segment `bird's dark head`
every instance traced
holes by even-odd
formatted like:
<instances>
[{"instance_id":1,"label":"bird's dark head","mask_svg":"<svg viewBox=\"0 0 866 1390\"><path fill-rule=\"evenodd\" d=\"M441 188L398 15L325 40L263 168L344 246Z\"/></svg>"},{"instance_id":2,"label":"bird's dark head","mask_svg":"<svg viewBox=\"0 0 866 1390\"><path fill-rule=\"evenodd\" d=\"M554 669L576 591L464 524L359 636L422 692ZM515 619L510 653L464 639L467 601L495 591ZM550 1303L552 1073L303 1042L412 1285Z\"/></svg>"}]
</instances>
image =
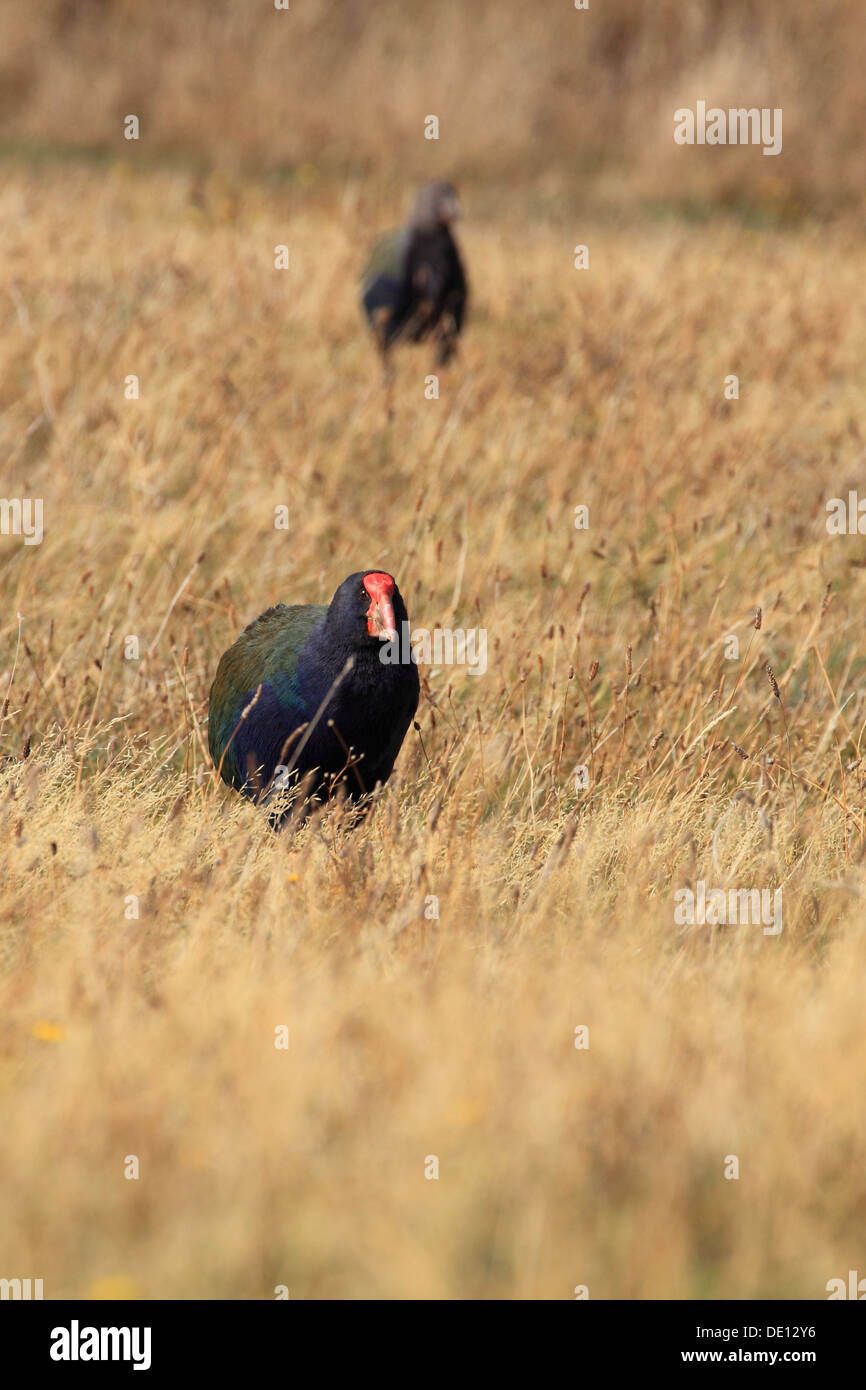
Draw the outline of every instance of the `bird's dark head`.
<instances>
[{"instance_id":1,"label":"bird's dark head","mask_svg":"<svg viewBox=\"0 0 866 1390\"><path fill-rule=\"evenodd\" d=\"M438 225L447 226L461 216L461 208L454 186L447 181L437 180L425 184L418 190L411 217L411 225L418 229L430 229Z\"/></svg>"},{"instance_id":2,"label":"bird's dark head","mask_svg":"<svg viewBox=\"0 0 866 1390\"><path fill-rule=\"evenodd\" d=\"M352 646L363 647L384 641L394 641L398 636L403 622L408 620L406 608L393 576L383 571L358 571L348 577L335 592L328 611L328 623Z\"/></svg>"}]
</instances>

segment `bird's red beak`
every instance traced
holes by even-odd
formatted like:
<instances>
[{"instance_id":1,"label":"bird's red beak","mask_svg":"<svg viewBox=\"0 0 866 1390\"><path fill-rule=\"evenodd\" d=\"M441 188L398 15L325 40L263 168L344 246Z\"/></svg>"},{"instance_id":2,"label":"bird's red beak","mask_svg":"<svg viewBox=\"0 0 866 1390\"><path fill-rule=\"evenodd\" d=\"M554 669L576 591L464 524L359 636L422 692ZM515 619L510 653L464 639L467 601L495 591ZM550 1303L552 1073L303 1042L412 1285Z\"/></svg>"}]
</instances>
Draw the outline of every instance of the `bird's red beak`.
<instances>
[{"instance_id":1,"label":"bird's red beak","mask_svg":"<svg viewBox=\"0 0 866 1390\"><path fill-rule=\"evenodd\" d=\"M390 575L379 572L365 574L363 581L364 588L372 600L367 613L367 630L369 635L393 642L397 637L396 622L393 605L394 582Z\"/></svg>"}]
</instances>

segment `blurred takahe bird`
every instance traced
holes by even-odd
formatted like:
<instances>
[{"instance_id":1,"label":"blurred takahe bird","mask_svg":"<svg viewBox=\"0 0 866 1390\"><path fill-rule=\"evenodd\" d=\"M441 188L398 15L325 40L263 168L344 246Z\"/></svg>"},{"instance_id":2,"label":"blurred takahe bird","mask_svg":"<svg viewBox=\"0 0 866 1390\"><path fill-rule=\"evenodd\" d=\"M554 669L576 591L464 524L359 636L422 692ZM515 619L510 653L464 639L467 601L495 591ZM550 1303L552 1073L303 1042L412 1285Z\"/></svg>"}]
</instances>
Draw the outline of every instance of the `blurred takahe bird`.
<instances>
[{"instance_id":1,"label":"blurred takahe bird","mask_svg":"<svg viewBox=\"0 0 866 1390\"><path fill-rule=\"evenodd\" d=\"M296 821L339 789L355 804L388 780L419 701L419 678L415 662L396 659L408 644L399 640L408 619L404 601L391 574L363 570L350 576L337 588L330 605L276 605L254 620L221 658L211 690L208 726L210 754L224 782L267 806L279 791L295 792L295 805L271 812L276 827L290 814Z\"/></svg>"},{"instance_id":2,"label":"blurred takahe bird","mask_svg":"<svg viewBox=\"0 0 866 1390\"><path fill-rule=\"evenodd\" d=\"M436 365L446 365L454 353L465 315L468 291L463 265L450 226L461 214L456 192L450 183L435 180L420 187L406 228L388 234L377 242L362 276L362 305L386 364L388 351L399 340L418 342L432 336L437 343Z\"/></svg>"}]
</instances>

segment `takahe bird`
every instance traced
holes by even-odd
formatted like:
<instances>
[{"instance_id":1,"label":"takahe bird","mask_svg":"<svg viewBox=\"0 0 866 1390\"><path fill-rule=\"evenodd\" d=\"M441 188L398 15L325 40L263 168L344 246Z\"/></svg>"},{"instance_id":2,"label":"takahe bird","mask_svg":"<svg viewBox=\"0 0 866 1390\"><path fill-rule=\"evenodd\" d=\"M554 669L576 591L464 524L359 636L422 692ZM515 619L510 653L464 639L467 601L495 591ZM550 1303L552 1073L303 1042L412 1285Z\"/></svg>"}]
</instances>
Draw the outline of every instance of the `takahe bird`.
<instances>
[{"instance_id":1,"label":"takahe bird","mask_svg":"<svg viewBox=\"0 0 866 1390\"><path fill-rule=\"evenodd\" d=\"M468 295L467 280L450 224L461 214L454 187L448 182L434 181L419 188L407 227L388 234L377 242L362 276L362 305L386 363L389 349L400 340L418 342L431 336L437 341L436 364L445 366L453 355L464 320Z\"/></svg>"},{"instance_id":2,"label":"takahe bird","mask_svg":"<svg viewBox=\"0 0 866 1390\"><path fill-rule=\"evenodd\" d=\"M416 664L395 659L409 643L400 641L408 621L404 601L391 574L362 570L346 578L336 591L330 605L276 605L259 616L221 657L211 691L208 726L210 753L224 782L251 798L269 805L278 791L298 789L295 806L273 811L272 822L277 825L289 815L300 821L313 804L324 802L339 787L354 804L388 780L419 701L419 679Z\"/></svg>"}]
</instances>

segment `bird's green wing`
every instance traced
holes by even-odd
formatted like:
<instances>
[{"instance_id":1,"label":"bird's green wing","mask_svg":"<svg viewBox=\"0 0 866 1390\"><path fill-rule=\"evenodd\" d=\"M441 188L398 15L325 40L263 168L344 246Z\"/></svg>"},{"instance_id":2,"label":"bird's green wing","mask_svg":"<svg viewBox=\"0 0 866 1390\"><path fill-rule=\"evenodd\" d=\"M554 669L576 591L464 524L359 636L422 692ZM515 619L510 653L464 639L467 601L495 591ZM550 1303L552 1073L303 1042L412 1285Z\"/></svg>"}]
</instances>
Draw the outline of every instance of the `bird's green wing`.
<instances>
[{"instance_id":1,"label":"bird's green wing","mask_svg":"<svg viewBox=\"0 0 866 1390\"><path fill-rule=\"evenodd\" d=\"M264 697L289 716L295 712L302 718L302 708L296 683L298 658L312 630L327 612L327 607L319 605L278 605L263 614L247 627L234 644L221 658L211 691L208 722L209 747L215 763L223 766L224 779L240 786L243 780L244 759L238 756L244 743L237 726L243 711L255 695L260 684L264 687Z\"/></svg>"},{"instance_id":2,"label":"bird's green wing","mask_svg":"<svg viewBox=\"0 0 866 1390\"><path fill-rule=\"evenodd\" d=\"M362 286L365 288L380 275L398 276L401 271L407 243L407 234L405 228L384 234L375 244L361 275Z\"/></svg>"}]
</instances>

